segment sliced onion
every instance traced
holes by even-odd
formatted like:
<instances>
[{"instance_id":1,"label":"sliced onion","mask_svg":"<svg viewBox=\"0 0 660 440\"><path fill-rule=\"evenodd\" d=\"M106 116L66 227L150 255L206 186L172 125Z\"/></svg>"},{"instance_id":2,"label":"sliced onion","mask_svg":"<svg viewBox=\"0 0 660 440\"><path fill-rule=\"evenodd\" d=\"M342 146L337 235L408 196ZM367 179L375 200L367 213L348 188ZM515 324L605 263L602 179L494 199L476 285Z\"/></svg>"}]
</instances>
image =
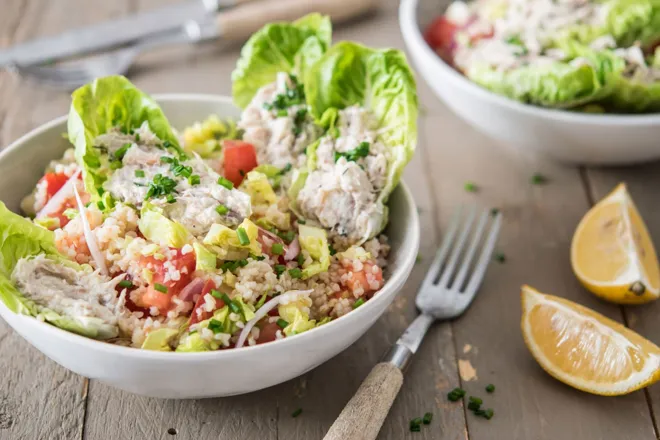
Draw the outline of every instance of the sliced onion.
<instances>
[{"instance_id":1,"label":"sliced onion","mask_svg":"<svg viewBox=\"0 0 660 440\"><path fill-rule=\"evenodd\" d=\"M52 197L48 201L44 207L37 213L36 218L40 219L56 212L60 209L63 203L73 195L73 189L76 185L75 184L82 170L78 169Z\"/></svg>"},{"instance_id":2,"label":"sliced onion","mask_svg":"<svg viewBox=\"0 0 660 440\"><path fill-rule=\"evenodd\" d=\"M201 294L205 283L202 278L195 278L182 289L178 296L182 301L194 301L194 297Z\"/></svg>"},{"instance_id":3,"label":"sliced onion","mask_svg":"<svg viewBox=\"0 0 660 440\"><path fill-rule=\"evenodd\" d=\"M257 322L263 318L273 309L278 306L283 299L288 299L293 295L308 295L314 290L296 290L292 291L289 291L273 298L268 301L260 308L255 313L254 318L247 322L241 332L235 347L239 348L243 346L251 330Z\"/></svg>"},{"instance_id":4,"label":"sliced onion","mask_svg":"<svg viewBox=\"0 0 660 440\"><path fill-rule=\"evenodd\" d=\"M73 185L74 194L75 196L82 222L85 240L90 251L90 253L101 273L105 275L109 274L106 264L95 237L90 227L86 213L86 209L81 199L76 186Z\"/></svg>"},{"instance_id":5,"label":"sliced onion","mask_svg":"<svg viewBox=\"0 0 660 440\"><path fill-rule=\"evenodd\" d=\"M284 260L289 261L293 260L297 257L301 250L299 240L297 235L292 242L286 247L286 251L284 255Z\"/></svg>"}]
</instances>

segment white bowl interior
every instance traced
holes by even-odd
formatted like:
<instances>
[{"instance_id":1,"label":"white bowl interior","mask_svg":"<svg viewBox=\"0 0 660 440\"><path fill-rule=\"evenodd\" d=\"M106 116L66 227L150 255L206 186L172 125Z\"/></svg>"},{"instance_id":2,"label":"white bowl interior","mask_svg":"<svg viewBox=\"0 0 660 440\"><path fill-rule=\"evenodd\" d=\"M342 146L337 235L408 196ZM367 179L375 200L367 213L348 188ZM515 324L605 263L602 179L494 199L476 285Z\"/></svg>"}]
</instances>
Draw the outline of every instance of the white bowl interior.
<instances>
[{"instance_id":1,"label":"white bowl interior","mask_svg":"<svg viewBox=\"0 0 660 440\"><path fill-rule=\"evenodd\" d=\"M383 289L362 307L337 320L309 332L263 345L219 352L193 353L164 353L126 348L92 340L62 330L29 317L15 315L0 302L0 315L19 333L42 352L63 366L77 373L135 393L156 397L179 398L210 397L245 393L274 385L297 376L331 358L357 340L383 313L407 278L416 257L419 240L419 226L415 204L410 193L402 182L390 198L391 221L386 231L392 248L387 273L387 282ZM66 118L62 116L22 137L0 154L0 199L11 209L18 212L21 198L30 192L50 160L60 157L69 144L62 136L66 129ZM180 129L213 113L223 117L237 117L241 114L229 98L200 95L162 95L156 97L174 127ZM219 362L235 374L226 379L213 372ZM168 380L186 367L188 374L176 381Z\"/></svg>"}]
</instances>

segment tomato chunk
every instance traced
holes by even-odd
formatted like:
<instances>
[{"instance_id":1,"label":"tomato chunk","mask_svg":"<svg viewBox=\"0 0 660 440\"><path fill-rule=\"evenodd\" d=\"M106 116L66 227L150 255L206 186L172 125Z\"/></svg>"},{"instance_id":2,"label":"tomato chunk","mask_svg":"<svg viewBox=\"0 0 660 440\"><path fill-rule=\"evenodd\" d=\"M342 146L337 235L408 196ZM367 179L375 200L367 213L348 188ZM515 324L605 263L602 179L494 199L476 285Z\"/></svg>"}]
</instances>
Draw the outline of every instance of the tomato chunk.
<instances>
[{"instance_id":1,"label":"tomato chunk","mask_svg":"<svg viewBox=\"0 0 660 440\"><path fill-rule=\"evenodd\" d=\"M257 166L257 162L256 151L253 145L249 143L237 140L226 140L223 142L224 160L224 177L232 182L236 186L240 185L245 175Z\"/></svg>"},{"instance_id":2,"label":"tomato chunk","mask_svg":"<svg viewBox=\"0 0 660 440\"><path fill-rule=\"evenodd\" d=\"M44 175L41 180L46 182L46 188L47 200L51 198L62 188L69 178L66 174L62 173L57 173L49 172Z\"/></svg>"},{"instance_id":3,"label":"tomato chunk","mask_svg":"<svg viewBox=\"0 0 660 440\"><path fill-rule=\"evenodd\" d=\"M455 43L455 35L458 29L458 26L450 21L446 17L442 16L435 19L427 28L424 34L424 38L429 45L444 57L445 55L449 56L450 55Z\"/></svg>"},{"instance_id":4,"label":"tomato chunk","mask_svg":"<svg viewBox=\"0 0 660 440\"><path fill-rule=\"evenodd\" d=\"M383 283L382 269L371 262L364 262L361 270L356 270L350 266L349 269L352 273L352 277L345 281L346 287L352 292L366 293L368 295L376 291L382 287Z\"/></svg>"},{"instance_id":5,"label":"tomato chunk","mask_svg":"<svg viewBox=\"0 0 660 440\"><path fill-rule=\"evenodd\" d=\"M204 300L205 295L216 289L216 283L212 280L207 280L204 285L201 294L197 300L195 305L191 316L190 325L206 320L212 317L215 310L222 308L225 304L223 300L214 297L216 304L215 309L211 311L207 311L204 309L205 299Z\"/></svg>"},{"instance_id":6,"label":"tomato chunk","mask_svg":"<svg viewBox=\"0 0 660 440\"><path fill-rule=\"evenodd\" d=\"M176 249L171 249L176 253L174 257L169 260L174 269L178 271L178 280L166 275L170 269L169 265L165 265L166 260L159 260L152 256L144 257L140 260L140 265L145 268L150 269L153 273L152 282L145 293L142 297L140 306L147 307L157 307L161 313L167 312L171 306L172 297L178 294L190 281L195 268L195 257L193 252L182 254L180 250ZM166 287L166 292L159 290L160 286Z\"/></svg>"},{"instance_id":7,"label":"tomato chunk","mask_svg":"<svg viewBox=\"0 0 660 440\"><path fill-rule=\"evenodd\" d=\"M256 341L257 344L267 343L273 341L277 339L277 331L282 329L276 323L272 323L266 322L260 326L260 331L258 339Z\"/></svg>"}]
</instances>

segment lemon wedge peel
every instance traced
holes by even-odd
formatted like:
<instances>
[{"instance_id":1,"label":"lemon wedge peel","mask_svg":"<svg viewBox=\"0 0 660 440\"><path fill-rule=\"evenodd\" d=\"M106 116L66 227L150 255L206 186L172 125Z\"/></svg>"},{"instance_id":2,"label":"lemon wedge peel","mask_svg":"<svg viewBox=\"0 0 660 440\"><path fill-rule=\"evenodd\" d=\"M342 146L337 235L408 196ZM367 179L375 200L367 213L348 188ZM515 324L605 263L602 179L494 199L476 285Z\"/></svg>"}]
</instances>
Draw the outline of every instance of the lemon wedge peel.
<instances>
[{"instance_id":1,"label":"lemon wedge peel","mask_svg":"<svg viewBox=\"0 0 660 440\"><path fill-rule=\"evenodd\" d=\"M605 300L621 304L640 304L652 301L660 297L660 270L657 260L657 256L647 229L632 200L624 184L619 184L610 194L594 206L583 218L580 222L573 237L571 248L571 263L574 273L583 285L590 291ZM600 243L584 243L588 228L598 225L594 222L609 207L615 207L622 222L623 231L618 233L615 238L619 248L627 261L627 265L619 271L614 279L602 280L597 280L581 271L583 258L581 254L601 252L601 255L592 258L603 258L604 251L594 248ZM654 271L653 277L657 282L652 282L640 257L643 252L650 252L650 270ZM635 230L646 245L643 250L640 250L633 236ZM631 214L638 218L635 226L631 219ZM588 245L591 249L583 249Z\"/></svg>"},{"instance_id":2,"label":"lemon wedge peel","mask_svg":"<svg viewBox=\"0 0 660 440\"><path fill-rule=\"evenodd\" d=\"M521 324L524 341L533 356L542 368L554 378L572 387L589 393L606 396L623 395L651 385L660 379L660 348L622 325L596 312L565 299L543 294L528 286L522 286L522 304L523 312ZM590 359L588 349L594 355L593 350L598 347L588 347L582 353L575 371L565 371L548 357L542 346L535 340L531 315L536 306L541 307L545 306L554 309L553 322L556 326L573 327L572 333L561 335L564 342L569 342L567 338L578 338L574 346L578 348L586 346L585 341L579 339L585 335L584 329L593 330L592 334L599 333L602 338L599 342L609 338L609 347L618 347L617 359L627 359L627 365L609 365L611 371L634 370L629 376L614 381L603 378L596 380L580 376L581 360L593 365L600 360L594 357ZM643 366L640 370L635 367L643 360ZM643 354L643 358L634 358L633 354ZM573 348L571 355L575 356L576 352ZM544 347L551 350L557 347ZM560 328L554 331L561 332ZM546 332L553 329L545 329Z\"/></svg>"}]
</instances>

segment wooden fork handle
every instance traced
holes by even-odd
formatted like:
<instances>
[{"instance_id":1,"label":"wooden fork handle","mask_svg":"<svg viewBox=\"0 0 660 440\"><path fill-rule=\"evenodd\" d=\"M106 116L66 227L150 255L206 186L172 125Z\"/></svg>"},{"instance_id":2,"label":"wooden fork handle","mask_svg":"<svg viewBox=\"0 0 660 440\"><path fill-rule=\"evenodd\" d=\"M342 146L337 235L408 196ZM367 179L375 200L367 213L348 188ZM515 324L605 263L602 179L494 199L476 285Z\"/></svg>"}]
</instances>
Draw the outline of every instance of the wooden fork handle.
<instances>
[{"instance_id":1,"label":"wooden fork handle","mask_svg":"<svg viewBox=\"0 0 660 440\"><path fill-rule=\"evenodd\" d=\"M400 368L389 362L381 362L374 367L328 431L323 440L372 440L376 438L385 418L389 411L402 385L403 379L403 374Z\"/></svg>"},{"instance_id":2,"label":"wooden fork handle","mask_svg":"<svg viewBox=\"0 0 660 440\"><path fill-rule=\"evenodd\" d=\"M297 19L309 13L316 12L330 16L333 22L339 22L363 14L375 7L379 0L264 0L249 2L221 12L217 15L217 22L220 32L221 38L228 40L244 40L267 23L279 21L289 21Z\"/></svg>"}]
</instances>

